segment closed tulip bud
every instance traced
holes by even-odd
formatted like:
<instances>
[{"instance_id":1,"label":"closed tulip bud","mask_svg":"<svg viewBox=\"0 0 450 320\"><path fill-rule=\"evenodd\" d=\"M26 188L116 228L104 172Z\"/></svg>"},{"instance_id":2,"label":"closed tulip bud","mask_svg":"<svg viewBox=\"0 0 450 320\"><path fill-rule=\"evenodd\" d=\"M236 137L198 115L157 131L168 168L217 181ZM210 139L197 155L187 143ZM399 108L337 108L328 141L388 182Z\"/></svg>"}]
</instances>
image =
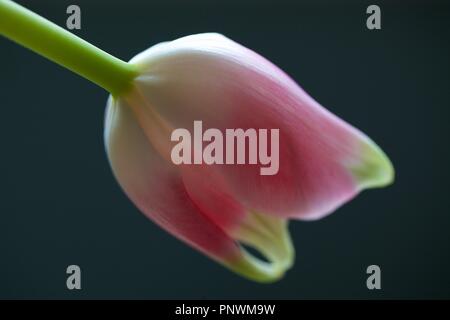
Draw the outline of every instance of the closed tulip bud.
<instances>
[{"instance_id":1,"label":"closed tulip bud","mask_svg":"<svg viewBox=\"0 0 450 320\"><path fill-rule=\"evenodd\" d=\"M135 205L149 218L174 236L239 274L260 282L277 281L294 263L294 250L288 230L289 219L306 220L318 219L334 211L364 189L386 186L392 182L394 173L391 163L378 146L364 134L328 111L306 93L288 76L276 66L256 53L219 34L198 34L159 44L137 55L128 64L115 58L37 15L8 0L0 2L0 33L100 85L111 93L107 105L104 136L107 154L115 176L123 190ZM247 250L246 245L259 250L266 260L256 257Z\"/></svg>"},{"instance_id":2,"label":"closed tulip bud","mask_svg":"<svg viewBox=\"0 0 450 320\"><path fill-rule=\"evenodd\" d=\"M393 168L384 153L365 135L326 110L310 97L280 69L256 53L219 34L199 34L156 45L133 58L130 62L138 68L140 74L133 80L133 88L126 94L108 101L105 128L105 140L111 165L120 184L129 197L144 214L175 236L230 268L250 278L261 281L271 281L280 277L293 263L293 250L287 227L288 219L318 219L330 213L365 188L385 186L393 180ZM222 132L229 128L279 130L279 168L275 175L261 175L260 166L216 163L208 164L175 165L171 160L172 143L170 134L177 128L192 128L194 122L200 119L204 128L219 128ZM270 262L264 262L248 255L241 243L257 248Z\"/></svg>"}]
</instances>

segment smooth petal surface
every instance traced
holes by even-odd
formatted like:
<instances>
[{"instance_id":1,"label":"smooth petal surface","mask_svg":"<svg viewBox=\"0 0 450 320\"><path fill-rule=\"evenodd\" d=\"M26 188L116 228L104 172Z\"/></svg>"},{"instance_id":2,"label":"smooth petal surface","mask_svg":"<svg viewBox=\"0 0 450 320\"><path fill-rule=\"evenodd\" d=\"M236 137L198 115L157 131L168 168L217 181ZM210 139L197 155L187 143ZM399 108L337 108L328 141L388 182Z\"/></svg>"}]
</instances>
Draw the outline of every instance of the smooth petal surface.
<instances>
[{"instance_id":1,"label":"smooth petal surface","mask_svg":"<svg viewBox=\"0 0 450 320\"><path fill-rule=\"evenodd\" d=\"M229 184L232 194L244 207L279 216L304 219L315 219L330 213L354 196L364 188L384 186L393 180L393 168L384 153L364 134L327 111L303 91L298 85L276 66L252 51L218 34L202 34L185 37L171 42L159 44L133 58L131 62L141 69L142 75L136 79L137 90L173 128L192 128L193 121L202 120L205 128L280 129L280 167L277 175L261 177L258 166L230 166L212 165Z\"/></svg>"},{"instance_id":2,"label":"smooth petal surface","mask_svg":"<svg viewBox=\"0 0 450 320\"><path fill-rule=\"evenodd\" d=\"M134 89L117 100L109 100L105 126L105 141L112 168L120 184L129 197L144 214L170 233L240 274L258 281L275 281L293 264L294 252L288 232L288 219L316 219L328 214L366 188L383 186L393 181L393 169L391 163L378 146L365 135L325 109L309 96L279 68L252 51L218 34L200 34L157 45L136 56L130 62L138 67L140 74L134 81ZM171 141L171 134L175 129L184 128L193 133L193 122L201 120L204 130L211 128L224 132L228 129L279 129L279 171L274 175L261 175L261 164L226 165L218 164L173 165L170 152L176 143ZM267 258L268 262L257 259L248 253L240 244L245 244L256 248ZM274 150L270 141L269 153Z\"/></svg>"},{"instance_id":3,"label":"smooth petal surface","mask_svg":"<svg viewBox=\"0 0 450 320\"><path fill-rule=\"evenodd\" d=\"M218 226L202 215L189 198L179 174L174 165L162 158L150 143L136 120L131 108L121 101L114 102L110 99L106 116L105 127L105 139L109 159L115 175L121 186L128 196L144 214L177 237L189 243L213 258L221 260L231 258L237 254L237 246Z\"/></svg>"},{"instance_id":4,"label":"smooth petal surface","mask_svg":"<svg viewBox=\"0 0 450 320\"><path fill-rule=\"evenodd\" d=\"M105 142L108 156L114 173L122 188L135 205L149 218L171 234L229 268L251 279L263 282L273 281L282 276L287 267L285 260L291 259L292 255L278 257L273 254L267 258L283 262L269 264L253 257L242 248L237 240L253 245L255 241L252 237L259 237L256 242L261 243L265 241L272 246L262 251L284 253L283 249L292 250L285 226L281 225L279 230L274 231L282 234L281 243L271 244L269 240L274 237L274 232L269 232L269 236L258 236L258 228L253 226L253 231L245 233L245 238L240 236L243 227L247 222L249 213L220 186L220 180L216 179L208 168L188 170L181 170L159 154L165 148L160 146L156 148L152 145L144 129L140 126L132 107L122 99L115 101L109 98L105 120ZM152 120L152 124L160 128L165 126Z\"/></svg>"}]
</instances>

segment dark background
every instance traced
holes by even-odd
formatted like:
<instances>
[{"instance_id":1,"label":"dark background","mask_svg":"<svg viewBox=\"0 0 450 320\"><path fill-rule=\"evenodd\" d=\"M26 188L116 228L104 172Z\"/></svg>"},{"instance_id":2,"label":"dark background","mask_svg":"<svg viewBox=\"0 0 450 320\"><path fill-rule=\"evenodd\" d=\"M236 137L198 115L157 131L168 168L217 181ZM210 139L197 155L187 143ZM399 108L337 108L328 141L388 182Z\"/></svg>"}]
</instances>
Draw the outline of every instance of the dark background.
<instances>
[{"instance_id":1,"label":"dark background","mask_svg":"<svg viewBox=\"0 0 450 320\"><path fill-rule=\"evenodd\" d=\"M396 183L389 188L367 191L329 217L315 222L291 222L291 233L297 249L297 263L280 282L269 285L254 283L239 277L186 246L147 220L124 195L112 175L103 146L103 117L107 93L84 79L5 39L0 37L0 298L291 298L450 298L450 274L449 155L450 7L439 2L389 1L384 2L342 1L338 4L324 1L185 1L83 1L18 1L60 25L65 26L67 5L78 4L82 11L82 29L74 33L125 60L156 43L195 33L214 31L222 33L267 57L286 71L308 92L327 108L370 135L389 155L396 169ZM66 290L66 266L76 264L82 268L82 291ZM371 31L366 28L366 7L377 3L382 9L382 30ZM382 290L371 291L366 288L366 267L372 264L380 265L382 273Z\"/></svg>"}]
</instances>

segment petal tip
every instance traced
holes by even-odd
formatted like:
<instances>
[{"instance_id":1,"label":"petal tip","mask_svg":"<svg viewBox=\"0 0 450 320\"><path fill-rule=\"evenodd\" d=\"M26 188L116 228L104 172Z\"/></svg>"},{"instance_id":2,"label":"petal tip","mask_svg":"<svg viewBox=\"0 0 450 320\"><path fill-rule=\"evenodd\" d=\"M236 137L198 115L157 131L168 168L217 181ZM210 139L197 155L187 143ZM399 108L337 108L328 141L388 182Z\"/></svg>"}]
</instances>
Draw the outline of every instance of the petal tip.
<instances>
[{"instance_id":1,"label":"petal tip","mask_svg":"<svg viewBox=\"0 0 450 320\"><path fill-rule=\"evenodd\" d=\"M287 220L280 218L276 218L260 213L254 212L250 212L240 229L235 230L234 236L239 243L249 246L258 251L265 257L266 261L260 259L247 251L244 247L240 246L240 254L232 261L227 264L230 269L244 277L262 283L272 283L280 280L289 269L293 266L295 257L295 250L289 233Z\"/></svg>"},{"instance_id":2,"label":"petal tip","mask_svg":"<svg viewBox=\"0 0 450 320\"><path fill-rule=\"evenodd\" d=\"M363 144L360 151L361 153L361 157L357 165L352 165L350 169L357 182L360 189L379 188L385 187L392 184L395 179L395 171L392 163L382 149L371 140L366 140Z\"/></svg>"}]
</instances>

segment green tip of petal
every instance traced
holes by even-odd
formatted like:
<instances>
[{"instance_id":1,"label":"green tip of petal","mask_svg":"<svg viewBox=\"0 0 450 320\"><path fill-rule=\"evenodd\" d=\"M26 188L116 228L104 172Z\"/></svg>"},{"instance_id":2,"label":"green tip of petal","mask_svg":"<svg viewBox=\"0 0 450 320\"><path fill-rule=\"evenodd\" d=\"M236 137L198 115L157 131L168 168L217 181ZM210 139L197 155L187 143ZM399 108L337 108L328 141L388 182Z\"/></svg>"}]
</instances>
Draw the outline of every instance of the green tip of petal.
<instances>
[{"instance_id":1,"label":"green tip of petal","mask_svg":"<svg viewBox=\"0 0 450 320\"><path fill-rule=\"evenodd\" d=\"M234 236L240 243L250 246L258 250L268 261L264 261L254 256L241 246L241 254L235 259L226 263L226 266L235 272L251 280L263 283L269 283L274 282L282 278L286 271L293 265L295 253L288 229L288 223L286 219L271 216L255 212L250 212L247 217L238 230L235 231Z\"/></svg>"},{"instance_id":2,"label":"green tip of petal","mask_svg":"<svg viewBox=\"0 0 450 320\"><path fill-rule=\"evenodd\" d=\"M251 280L262 283L272 283L277 281L281 279L284 275L287 269L286 267L281 264L275 263L268 263L256 258L244 250L242 258L234 262L227 265L228 268L240 275Z\"/></svg>"},{"instance_id":3,"label":"green tip of petal","mask_svg":"<svg viewBox=\"0 0 450 320\"><path fill-rule=\"evenodd\" d=\"M363 144L360 150L361 154L358 164L354 164L350 166L350 170L357 181L360 189L379 188L387 186L393 183L395 174L394 168L391 162L385 153L381 149L380 147L370 140L366 140Z\"/></svg>"}]
</instances>

